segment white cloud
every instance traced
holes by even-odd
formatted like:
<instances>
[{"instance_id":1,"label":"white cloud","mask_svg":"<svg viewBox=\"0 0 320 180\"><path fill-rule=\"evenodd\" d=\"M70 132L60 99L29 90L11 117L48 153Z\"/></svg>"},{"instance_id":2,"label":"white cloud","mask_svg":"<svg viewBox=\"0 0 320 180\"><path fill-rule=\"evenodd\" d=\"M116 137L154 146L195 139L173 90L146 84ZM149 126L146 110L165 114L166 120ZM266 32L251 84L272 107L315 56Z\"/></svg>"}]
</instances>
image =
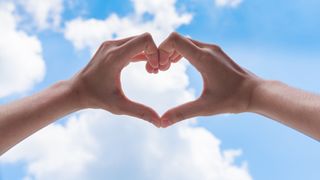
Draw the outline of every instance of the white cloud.
<instances>
[{"instance_id":1,"label":"white cloud","mask_svg":"<svg viewBox=\"0 0 320 180\"><path fill-rule=\"evenodd\" d=\"M190 22L193 16L189 13L178 13L175 8L175 0L169 0L165 2L142 0L132 0L135 8L133 14L124 17L120 17L116 14L112 14L104 20L78 18L66 23L65 35L66 39L70 40L74 45L78 49L88 48L94 51L103 41L117 37L123 37L135 35L144 32L151 32L158 42L171 32L175 30L177 27ZM143 17L148 13L152 18L145 21Z\"/></svg>"},{"instance_id":2,"label":"white cloud","mask_svg":"<svg viewBox=\"0 0 320 180\"><path fill-rule=\"evenodd\" d=\"M215 0L215 2L216 6L221 7L238 7L242 2L242 0Z\"/></svg>"},{"instance_id":3,"label":"white cloud","mask_svg":"<svg viewBox=\"0 0 320 180\"><path fill-rule=\"evenodd\" d=\"M125 116L116 116L101 110L85 110L71 117L65 125L57 124L51 125L24 141L2 157L3 162L12 162L23 161L27 163L28 178L35 179L75 179L79 180L92 179L131 179L136 180L153 179L157 180L168 179L180 179L193 180L197 179L210 180L216 179L233 180L251 180L245 163L239 166L234 165L234 159L241 154L241 150L221 150L219 140L206 129L199 127L194 127L189 120L167 129L158 129L146 122L138 119ZM186 71L186 64L182 63L175 66L169 72L154 76L147 75L143 63L138 63L125 68L122 79L127 94L137 100L150 105L160 110L194 98L193 93L187 90L188 82ZM169 78L176 79L171 83L164 83L160 80L169 80ZM157 87L161 87L161 91L156 91ZM136 84L137 80L141 83Z\"/></svg>"},{"instance_id":4,"label":"white cloud","mask_svg":"<svg viewBox=\"0 0 320 180\"><path fill-rule=\"evenodd\" d=\"M64 0L17 0L19 5L21 5L24 11L31 16L33 21L34 25L41 30L49 28L57 28L60 26L61 20L61 15L63 11L64 3L63 5Z\"/></svg>"},{"instance_id":5,"label":"white cloud","mask_svg":"<svg viewBox=\"0 0 320 180\"><path fill-rule=\"evenodd\" d=\"M42 56L42 49L40 41L36 37L28 35L24 32L17 29L17 19L14 14L15 6L10 3L0 3L0 21L2 25L0 29L0 87L0 98L11 94L25 91L29 89L36 83L42 80L44 76L45 71L45 67L44 62Z\"/></svg>"},{"instance_id":6,"label":"white cloud","mask_svg":"<svg viewBox=\"0 0 320 180\"><path fill-rule=\"evenodd\" d=\"M79 180L86 179L153 179L157 180L168 179L195 179L250 180L251 178L245 163L235 166L234 159L241 154L241 150L221 150L219 140L205 128L194 127L195 119L183 122L167 129L157 129L150 124L135 118L124 116L116 116L100 110L85 110L71 116L67 121L65 125L53 124L40 131L18 145L5 154L1 160L7 163L14 163L21 160L27 164L27 172L26 179L75 179ZM78 18L67 23L64 36L78 49L88 48L93 52L102 41L116 37L123 37L147 31L151 32L158 42L162 40L172 31L183 24L189 23L192 16L187 13L178 13L175 8L175 0L159 3L147 0L134 0L135 13L122 17L114 14L103 20ZM186 72L188 65L185 60L172 66L169 71L163 72L156 75L150 75L145 71L143 62L129 65L123 72L121 78L125 93L132 99L151 106L162 114L166 109L195 98L193 91L188 88L189 80ZM142 17L149 12L154 18L150 20L146 20ZM165 23L160 19L165 13L167 17Z\"/></svg>"}]
</instances>

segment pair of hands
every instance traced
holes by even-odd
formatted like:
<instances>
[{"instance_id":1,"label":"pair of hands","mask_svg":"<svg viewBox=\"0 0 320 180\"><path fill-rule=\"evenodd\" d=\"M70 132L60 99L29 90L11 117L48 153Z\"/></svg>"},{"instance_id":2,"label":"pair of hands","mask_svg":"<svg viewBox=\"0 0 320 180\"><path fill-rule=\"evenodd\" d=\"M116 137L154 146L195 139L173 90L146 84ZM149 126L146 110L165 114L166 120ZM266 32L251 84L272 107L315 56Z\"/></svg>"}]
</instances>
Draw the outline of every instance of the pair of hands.
<instances>
[{"instance_id":1,"label":"pair of hands","mask_svg":"<svg viewBox=\"0 0 320 180\"><path fill-rule=\"evenodd\" d=\"M217 46L203 43L184 37L174 32L157 47L150 34L146 33L141 35L119 40L104 42L86 67L69 80L60 82L40 92L33 95L0 107L0 155L5 152L13 146L38 130L46 126L55 120L68 114L84 108L101 108L116 114L125 114L146 120L158 127L167 127L181 120L197 116L203 116L226 113L254 112L271 118L290 127L294 128L318 140L320 139L320 96L291 87L278 81L270 81L261 79L238 65ZM184 56L201 74L204 82L203 92L197 100L184 104L169 110L160 117L154 110L141 104L129 100L122 91L120 79L121 70L132 61L146 61L146 70L150 73L167 70L172 63L179 61Z\"/></svg>"},{"instance_id":2,"label":"pair of hands","mask_svg":"<svg viewBox=\"0 0 320 180\"><path fill-rule=\"evenodd\" d=\"M77 96L78 105L82 108L99 108L104 109L114 114L132 116L149 121L158 127L167 127L182 120L197 116L204 116L225 113L238 113L246 111L250 105L250 100L252 92L257 83L258 78L238 65L230 58L217 46L196 41L182 36L174 32L157 47L154 42L151 35L147 33L119 40L109 41L104 42L99 48L88 65L71 79L73 86L73 90ZM196 100L179 106L169 110L160 117L153 109L144 105L132 101L127 98L123 92L121 85L120 78L121 70L131 62L146 60L146 70L150 73L155 73L169 69L171 64L179 61L183 56L201 73L204 83L204 87L201 96Z\"/></svg>"}]
</instances>

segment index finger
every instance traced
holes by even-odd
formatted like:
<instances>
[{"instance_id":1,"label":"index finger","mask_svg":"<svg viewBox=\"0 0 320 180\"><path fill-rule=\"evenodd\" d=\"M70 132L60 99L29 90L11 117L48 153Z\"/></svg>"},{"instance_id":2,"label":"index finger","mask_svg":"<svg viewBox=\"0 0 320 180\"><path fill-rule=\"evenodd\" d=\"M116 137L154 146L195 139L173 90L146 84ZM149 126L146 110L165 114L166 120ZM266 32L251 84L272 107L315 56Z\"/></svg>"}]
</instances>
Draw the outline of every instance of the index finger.
<instances>
[{"instance_id":1,"label":"index finger","mask_svg":"<svg viewBox=\"0 0 320 180\"><path fill-rule=\"evenodd\" d=\"M144 52L140 52L142 53L137 54L131 58L131 62L148 61L147 60L148 58Z\"/></svg>"},{"instance_id":2,"label":"index finger","mask_svg":"<svg viewBox=\"0 0 320 180\"><path fill-rule=\"evenodd\" d=\"M202 65L201 64L198 60L199 60L199 57L203 52L200 47L199 47L191 41L175 32L173 32L159 47L159 51L163 51L167 53L168 54L173 51L175 50L177 51L183 56L190 61L191 64L198 68ZM161 63L161 62L166 61L166 60L162 58L165 58L160 56L160 65ZM164 53L160 53L160 55L162 54Z\"/></svg>"},{"instance_id":3,"label":"index finger","mask_svg":"<svg viewBox=\"0 0 320 180\"><path fill-rule=\"evenodd\" d=\"M137 54L141 53L143 51L148 60L148 61L153 68L158 68L158 49L152 38L152 36L148 33L144 33L134 38L129 40L125 43L118 47L118 48L122 50L122 52L120 55L122 60L126 63L128 63L132 57L133 57Z\"/></svg>"}]
</instances>

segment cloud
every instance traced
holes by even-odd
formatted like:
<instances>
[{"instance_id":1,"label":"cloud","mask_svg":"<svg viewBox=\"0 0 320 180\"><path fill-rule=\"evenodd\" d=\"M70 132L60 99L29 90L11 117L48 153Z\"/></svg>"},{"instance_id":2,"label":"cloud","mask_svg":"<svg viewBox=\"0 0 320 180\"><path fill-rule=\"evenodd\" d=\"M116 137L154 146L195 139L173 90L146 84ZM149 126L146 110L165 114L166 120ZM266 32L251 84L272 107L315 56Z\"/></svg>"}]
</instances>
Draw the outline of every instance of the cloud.
<instances>
[{"instance_id":1,"label":"cloud","mask_svg":"<svg viewBox=\"0 0 320 180\"><path fill-rule=\"evenodd\" d=\"M205 129L192 127L186 124L163 130L159 130L141 121L137 122L132 119L121 117L116 118L106 112L98 111L88 111L81 113L77 116L72 117L65 126L59 125L52 125L39 132L31 138L24 142L10 154L3 158L3 161L11 161L24 160L28 165L28 178L33 179L92 179L184 179L201 179L205 180L220 179L233 179L242 180L251 179L244 163L240 167L233 165L234 157L242 153L237 150L232 150L220 151L219 142L214 136Z\"/></svg>"},{"instance_id":2,"label":"cloud","mask_svg":"<svg viewBox=\"0 0 320 180\"><path fill-rule=\"evenodd\" d=\"M243 0L215 0L215 2L216 6L221 7L237 7L241 4Z\"/></svg>"},{"instance_id":3,"label":"cloud","mask_svg":"<svg viewBox=\"0 0 320 180\"><path fill-rule=\"evenodd\" d=\"M191 123L184 123L165 130L157 129L150 125L134 118L115 116L103 111L94 111L90 110L81 112L77 115L71 117L64 126L59 124L52 125L40 131L13 149L3 157L2 162L12 162L23 161L27 163L28 178L43 179L120 179L126 171L124 179L170 179L234 179L251 179L244 164L240 167L233 165L233 160L240 152L233 150L221 152L218 139L205 129L192 127ZM161 111L166 108L194 98L193 93L187 89L189 83L186 73L186 62L174 65L169 72L154 76L148 75L144 70L143 64L139 63L130 66L124 70L122 80L126 93L132 98L152 106Z\"/></svg>"},{"instance_id":4,"label":"cloud","mask_svg":"<svg viewBox=\"0 0 320 180\"><path fill-rule=\"evenodd\" d=\"M158 42L171 32L181 25L188 24L192 18L191 14L186 12L180 13L177 12L174 5L176 1L172 0L169 0L165 2L142 0L131 0L134 4L134 13L124 17L120 17L116 14L112 14L103 20L91 19L84 19L80 17L76 19L66 23L65 33L64 34L66 39L72 42L77 49L82 49L87 48L94 50L104 41L110 39L135 35L144 32L151 32ZM144 19L147 15L151 16L149 20ZM164 17L171 17L169 18L162 18Z\"/></svg>"},{"instance_id":5,"label":"cloud","mask_svg":"<svg viewBox=\"0 0 320 180\"><path fill-rule=\"evenodd\" d=\"M0 29L0 87L0 98L10 95L14 93L20 93L30 89L34 86L34 84L42 80L44 76L45 72L45 66L42 55L42 47L40 42L37 37L31 36L22 31L17 29L17 17L14 13L15 9L14 5L10 3L5 3L1 2L0 5L0 21L2 25Z\"/></svg>"},{"instance_id":6,"label":"cloud","mask_svg":"<svg viewBox=\"0 0 320 180\"><path fill-rule=\"evenodd\" d=\"M63 5L64 0L17 0L17 4L21 6L24 11L29 15L30 15L32 19L35 26L41 30L43 30L49 28L57 28L60 26L61 20L61 15L63 11L64 7L64 3Z\"/></svg>"},{"instance_id":7,"label":"cloud","mask_svg":"<svg viewBox=\"0 0 320 180\"><path fill-rule=\"evenodd\" d=\"M25 162L27 171L25 179L75 179L79 180L86 179L153 179L157 180L168 179L198 179L251 180L245 161L236 166L234 162L235 158L241 155L241 150L221 150L220 142L214 135L204 128L196 126L196 119L185 121L167 129L158 129L146 122L135 118L124 116L116 116L101 110L84 110L73 115L63 124L52 124L33 135L6 153L1 159L5 163ZM190 23L192 15L186 12L177 12L174 0L159 3L147 0L133 0L134 12L126 16L120 17L115 13L102 20L77 18L66 23L65 36L77 49L90 49L92 53L100 43L105 40L137 34L147 31L151 32L158 43L172 31L184 24ZM143 63L130 64L122 73L121 80L126 95L132 99L151 106L161 113L171 107L195 98L193 90L189 88L189 79L187 73L188 64L185 60L171 66L170 71L162 72L156 75L150 75L145 71ZM167 17L165 23L161 18L165 13ZM145 20L146 13L153 17Z\"/></svg>"}]
</instances>

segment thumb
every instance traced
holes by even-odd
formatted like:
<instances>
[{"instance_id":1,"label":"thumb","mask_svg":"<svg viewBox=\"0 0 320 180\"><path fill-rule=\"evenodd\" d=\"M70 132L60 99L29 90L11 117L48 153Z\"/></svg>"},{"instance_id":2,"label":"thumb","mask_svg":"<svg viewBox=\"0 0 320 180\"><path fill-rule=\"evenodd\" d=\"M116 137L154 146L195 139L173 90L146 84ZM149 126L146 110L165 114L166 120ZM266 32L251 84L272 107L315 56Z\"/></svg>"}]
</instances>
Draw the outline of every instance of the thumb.
<instances>
[{"instance_id":1,"label":"thumb","mask_svg":"<svg viewBox=\"0 0 320 180\"><path fill-rule=\"evenodd\" d=\"M204 102L198 99L199 100L192 101L176 107L171 109L164 113L162 117L160 118L161 122L161 127L165 128L177 122L194 117L204 115L205 106Z\"/></svg>"},{"instance_id":2,"label":"thumb","mask_svg":"<svg viewBox=\"0 0 320 180\"><path fill-rule=\"evenodd\" d=\"M160 119L158 114L151 108L139 103L134 102L126 98L119 104L119 108L120 112L122 112L121 114L132 116L137 118L145 120L153 124L157 127L160 127Z\"/></svg>"}]
</instances>

